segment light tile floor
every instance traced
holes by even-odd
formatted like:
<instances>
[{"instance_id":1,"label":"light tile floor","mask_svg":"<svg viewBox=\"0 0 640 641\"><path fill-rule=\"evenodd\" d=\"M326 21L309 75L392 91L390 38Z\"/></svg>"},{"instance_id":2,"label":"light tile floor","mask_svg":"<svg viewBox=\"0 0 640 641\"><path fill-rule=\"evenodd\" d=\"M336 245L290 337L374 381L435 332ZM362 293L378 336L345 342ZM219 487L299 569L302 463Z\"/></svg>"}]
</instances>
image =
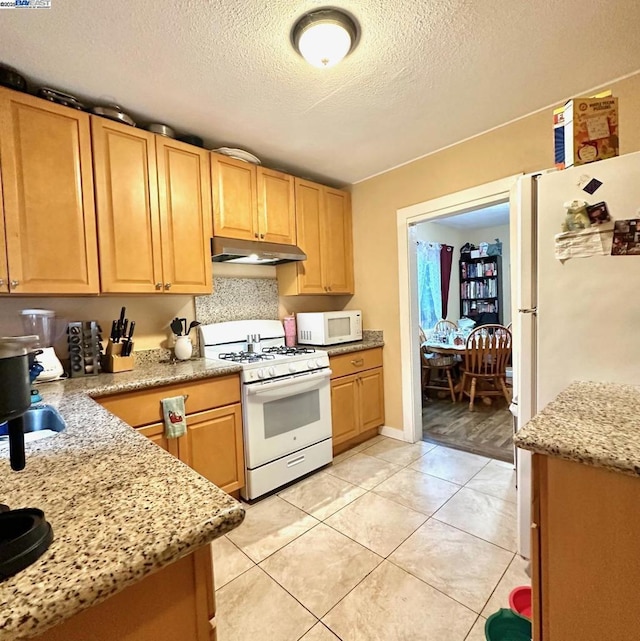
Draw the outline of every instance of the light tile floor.
<instances>
[{"instance_id":1,"label":"light tile floor","mask_svg":"<svg viewBox=\"0 0 640 641\"><path fill-rule=\"evenodd\" d=\"M250 506L243 525L212 543L217 606L218 641L440 641L483 641L485 618L501 607L508 607L508 594L513 587L530 583L525 571L526 562L516 555L515 473L505 463L427 443L409 444L379 436L336 458L331 466L267 499Z\"/></svg>"}]
</instances>

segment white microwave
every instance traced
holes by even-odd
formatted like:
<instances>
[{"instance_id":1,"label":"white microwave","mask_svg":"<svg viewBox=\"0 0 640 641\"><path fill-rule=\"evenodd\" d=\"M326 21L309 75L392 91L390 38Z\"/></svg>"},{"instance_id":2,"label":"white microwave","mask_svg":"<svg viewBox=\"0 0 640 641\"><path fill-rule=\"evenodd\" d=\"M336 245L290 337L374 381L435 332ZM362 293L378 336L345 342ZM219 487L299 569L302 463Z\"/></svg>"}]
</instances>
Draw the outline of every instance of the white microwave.
<instances>
[{"instance_id":1,"label":"white microwave","mask_svg":"<svg viewBox=\"0 0 640 641\"><path fill-rule=\"evenodd\" d=\"M299 344L305 344L321 346L338 344L362 340L362 316L361 311L344 310L346 311L308 313L298 313L296 317L297 329L297 340Z\"/></svg>"}]
</instances>

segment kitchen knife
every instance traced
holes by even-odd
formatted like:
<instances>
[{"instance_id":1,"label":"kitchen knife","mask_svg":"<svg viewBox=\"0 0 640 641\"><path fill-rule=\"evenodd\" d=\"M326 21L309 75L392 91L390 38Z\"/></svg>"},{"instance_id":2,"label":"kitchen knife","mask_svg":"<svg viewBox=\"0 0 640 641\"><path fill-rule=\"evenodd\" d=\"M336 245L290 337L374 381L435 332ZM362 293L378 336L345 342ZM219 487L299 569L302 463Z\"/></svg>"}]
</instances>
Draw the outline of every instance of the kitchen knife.
<instances>
[{"instance_id":1,"label":"kitchen knife","mask_svg":"<svg viewBox=\"0 0 640 641\"><path fill-rule=\"evenodd\" d=\"M127 318L125 318L123 324L121 332L121 335L123 340L125 339L127 335L127 331L129 322Z\"/></svg>"},{"instance_id":2,"label":"kitchen knife","mask_svg":"<svg viewBox=\"0 0 640 641\"><path fill-rule=\"evenodd\" d=\"M134 333L135 327L135 321L131 321L128 335L125 340L125 345L123 346L122 355L125 356L130 356L131 354L133 342L132 344L132 338Z\"/></svg>"},{"instance_id":3,"label":"kitchen knife","mask_svg":"<svg viewBox=\"0 0 640 641\"><path fill-rule=\"evenodd\" d=\"M186 318L182 318L180 319L182 327L183 330L181 336L182 334L186 335L187 333L187 320Z\"/></svg>"},{"instance_id":4,"label":"kitchen knife","mask_svg":"<svg viewBox=\"0 0 640 641\"><path fill-rule=\"evenodd\" d=\"M117 342L117 320L113 320L111 329L110 338L113 343Z\"/></svg>"}]
</instances>

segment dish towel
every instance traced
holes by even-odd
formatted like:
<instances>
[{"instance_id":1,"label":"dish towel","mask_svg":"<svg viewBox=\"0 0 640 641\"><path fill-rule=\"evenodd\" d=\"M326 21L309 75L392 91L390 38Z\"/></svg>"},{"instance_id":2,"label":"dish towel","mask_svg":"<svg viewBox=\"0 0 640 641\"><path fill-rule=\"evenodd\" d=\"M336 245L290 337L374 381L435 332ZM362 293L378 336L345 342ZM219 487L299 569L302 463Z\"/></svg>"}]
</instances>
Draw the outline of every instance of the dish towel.
<instances>
[{"instance_id":1,"label":"dish towel","mask_svg":"<svg viewBox=\"0 0 640 641\"><path fill-rule=\"evenodd\" d=\"M178 438L185 435L187 426L185 415L185 397L182 395L174 397L166 398L161 400L163 412L164 424L164 436L169 439Z\"/></svg>"}]
</instances>

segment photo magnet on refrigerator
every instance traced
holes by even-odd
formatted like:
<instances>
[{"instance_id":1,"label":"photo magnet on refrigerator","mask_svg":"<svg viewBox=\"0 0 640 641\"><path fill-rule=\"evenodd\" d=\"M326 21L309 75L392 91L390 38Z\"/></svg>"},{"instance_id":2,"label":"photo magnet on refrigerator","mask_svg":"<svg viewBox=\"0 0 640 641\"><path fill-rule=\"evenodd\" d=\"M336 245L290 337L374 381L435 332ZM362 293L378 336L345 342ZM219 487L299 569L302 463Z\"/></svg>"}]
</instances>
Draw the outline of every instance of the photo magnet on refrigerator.
<instances>
[{"instance_id":1,"label":"photo magnet on refrigerator","mask_svg":"<svg viewBox=\"0 0 640 641\"><path fill-rule=\"evenodd\" d=\"M603 183L597 179L593 178L583 187L583 191L584 191L592 195L601 187Z\"/></svg>"}]
</instances>

